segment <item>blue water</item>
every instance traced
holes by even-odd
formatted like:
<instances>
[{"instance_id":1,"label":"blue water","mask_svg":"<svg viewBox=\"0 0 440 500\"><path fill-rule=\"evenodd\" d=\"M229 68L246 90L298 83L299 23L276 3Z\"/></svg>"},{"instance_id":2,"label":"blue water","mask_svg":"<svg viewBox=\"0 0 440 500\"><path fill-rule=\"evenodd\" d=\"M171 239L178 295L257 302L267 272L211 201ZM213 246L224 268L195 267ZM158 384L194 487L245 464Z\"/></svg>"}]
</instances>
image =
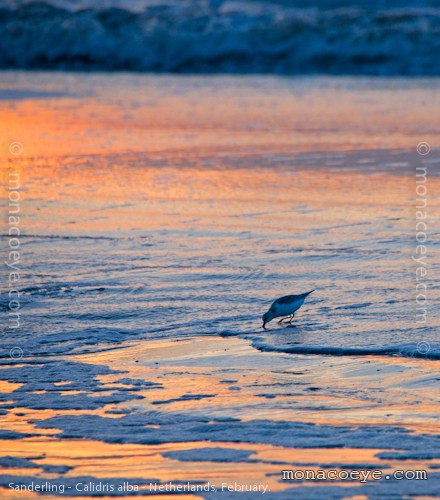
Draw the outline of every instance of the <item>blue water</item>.
<instances>
[{"instance_id":1,"label":"blue water","mask_svg":"<svg viewBox=\"0 0 440 500\"><path fill-rule=\"evenodd\" d=\"M3 421L0 487L52 484L73 492L77 483L137 484L169 478L175 482L217 480L223 470L231 480L265 481L284 468L381 469L415 467L428 470L429 481L380 481L312 484L280 483L281 488L263 495L273 500L368 496L375 498L435 497L440 479L434 462L439 450L434 389L439 380L431 360L440 358L438 337L440 288L434 274L439 246L438 230L440 158L437 150L439 97L437 79L326 78L153 75L149 74L9 71L0 73L0 101L15 140L23 142L24 153L14 156L9 150L5 171L20 172L20 281L21 325L16 329L8 327L7 265L3 264L0 306L6 321L1 322L0 375L0 415ZM415 168L427 168L429 224L427 294L428 322L420 327L415 318ZM306 291L315 288L290 327L272 323L263 331L261 316L276 296ZM416 143L423 140L432 144L430 155L416 154ZM7 218L2 229L2 259L7 259ZM256 498L256 494L237 493L241 498ZM237 498L225 491L221 498Z\"/></svg>"},{"instance_id":2,"label":"blue water","mask_svg":"<svg viewBox=\"0 0 440 500\"><path fill-rule=\"evenodd\" d=\"M316 213L324 221L311 223L303 233L283 226L283 221L315 215L313 208L297 204L292 200L291 211L283 211L274 201L272 212L257 207L252 211L226 217L220 213L211 229L204 227L203 220L194 220L177 209L176 217L189 220L182 228L149 229L148 215L142 228L110 229L97 235L63 229L61 234L32 234L25 230L22 239L24 268L21 283L22 324L19 330L5 328L2 333L4 358L14 346L22 346L26 358L93 351L110 348L129 340L156 339L179 339L202 335L240 336L249 340L256 349L289 353L340 355L384 355L440 359L437 329L438 317L433 306L439 294L439 286L428 277L428 322L421 326L416 324L414 264L411 260L414 237L410 232L411 220L405 211L401 212L392 206L383 209L380 216L369 215L364 221L327 220L324 211ZM293 326L281 327L272 321L269 332L262 330L261 316L275 297L289 293L299 293L312 288L317 288L297 315ZM293 180L294 172L304 167L303 160L293 158L279 170L279 175ZM111 175L112 155L100 158L98 171ZM139 154L136 167L132 159L125 176L134 168L147 168L148 158ZM127 217L144 201L128 195ZM174 201L163 202L164 213L173 210ZM331 163L331 156L316 155L316 161ZM376 168L374 153L363 153ZM99 217L100 210L91 209L88 217ZM339 154L341 162L350 163L349 155ZM7 309L7 294L2 294L2 307ZM247 160L241 155L234 160L243 164ZM439 245L432 241L429 248L434 251ZM223 201L213 199L211 203L216 206ZM169 183L181 182L169 176Z\"/></svg>"},{"instance_id":3,"label":"blue water","mask_svg":"<svg viewBox=\"0 0 440 500\"><path fill-rule=\"evenodd\" d=\"M112 147L113 138L128 130L127 141L138 133L138 152L122 152L136 143L122 143L120 153L75 154L87 137L66 129L66 142L73 150L70 155L24 157L23 178L21 290L22 322L19 331L2 324L2 357L8 358L10 349L21 346L27 358L111 348L127 340L176 339L202 335L242 336L257 349L295 353L344 355L377 354L439 358L437 308L440 289L430 270L439 244L435 228L439 200L434 191L440 171L437 149L422 157L415 152L413 130L426 138L435 134L437 123L423 112L436 102L430 80L325 79L156 76L136 74L3 73L5 104L24 111L30 98L33 113L51 108L59 120L75 119L96 126L87 132L94 144ZM415 263L410 258L415 253L414 170L417 165L429 168L429 197L428 320L424 326L416 323ZM262 330L261 316L276 297L317 288L300 311L293 327L280 328L273 321L268 332ZM411 149L342 151L339 145L360 137L367 142L383 135L394 144L403 137ZM311 152L298 153L305 130L323 142ZM148 126L157 114L161 133L169 136L162 149L154 150L157 130ZM294 111L303 101L316 103L304 111L297 122ZM350 101L366 120L351 122ZM399 108L389 102L404 102L409 116L397 119ZM38 138L44 142L51 138L49 123ZM1 307L8 312L7 293L1 294ZM338 141L336 146L324 146L326 136ZM335 108L325 106L328 100L340 104ZM284 136L288 148L275 141ZM180 121L180 131L173 123L175 115ZM230 104L215 109L215 102ZM339 178L338 189L331 182Z\"/></svg>"},{"instance_id":4,"label":"blue water","mask_svg":"<svg viewBox=\"0 0 440 500\"><path fill-rule=\"evenodd\" d=\"M148 1L110 0L96 4L90 1L58 0L35 3L24 1L3 0L0 4L0 68L48 68L82 70L129 70L155 72L193 72L305 74L432 75L440 75L440 31L440 10L436 1L347 1L325 0L310 2L303 0L295 2L262 0L230 2L220 0Z\"/></svg>"}]
</instances>

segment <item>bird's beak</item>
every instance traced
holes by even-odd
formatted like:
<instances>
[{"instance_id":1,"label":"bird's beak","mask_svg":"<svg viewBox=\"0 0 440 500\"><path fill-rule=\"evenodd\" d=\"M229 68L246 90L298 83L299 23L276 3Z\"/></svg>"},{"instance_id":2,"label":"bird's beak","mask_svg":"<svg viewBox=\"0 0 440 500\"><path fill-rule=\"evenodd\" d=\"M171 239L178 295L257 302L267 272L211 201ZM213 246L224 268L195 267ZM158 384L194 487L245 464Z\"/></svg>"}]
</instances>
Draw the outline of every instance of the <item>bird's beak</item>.
<instances>
[{"instance_id":1,"label":"bird's beak","mask_svg":"<svg viewBox=\"0 0 440 500\"><path fill-rule=\"evenodd\" d=\"M264 321L263 324L263 329L267 329L266 328L265 326L266 324Z\"/></svg>"}]
</instances>

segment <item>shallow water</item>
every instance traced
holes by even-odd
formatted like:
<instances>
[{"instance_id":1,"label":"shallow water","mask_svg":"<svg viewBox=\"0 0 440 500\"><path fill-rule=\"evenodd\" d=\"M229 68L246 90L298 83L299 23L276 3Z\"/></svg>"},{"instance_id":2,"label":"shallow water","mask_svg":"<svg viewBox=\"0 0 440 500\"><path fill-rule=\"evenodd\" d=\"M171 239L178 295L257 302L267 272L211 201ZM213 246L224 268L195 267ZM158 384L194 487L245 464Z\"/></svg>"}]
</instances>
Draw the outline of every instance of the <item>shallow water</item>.
<instances>
[{"instance_id":1,"label":"shallow water","mask_svg":"<svg viewBox=\"0 0 440 500\"><path fill-rule=\"evenodd\" d=\"M3 175L20 174L20 281L20 328L12 328L6 292L0 299L9 316L2 327L0 414L3 426L0 436L5 456L0 457L0 485L51 478L58 484L72 485L85 477L138 483L147 479L268 483L275 498L291 498L293 485L296 498L314 498L316 485L281 483L280 467L380 467L387 471L401 467L430 469L430 480L420 484L380 482L348 490L346 485L326 486L326 493L340 499L346 494L435 494L439 479L436 471L438 404L435 394L440 350L437 336L439 287L433 274L438 243L439 173L437 80L240 77L160 77L151 75L34 73L3 72L0 80ZM416 284L416 167L427 168L428 214L426 324L417 323ZM263 331L261 316L275 297L315 289L290 326L282 327L273 322ZM421 140L431 144L431 153L421 156L415 149ZM22 144L23 154L13 155L9 149L12 142ZM48 451L36 457L36 448Z\"/></svg>"},{"instance_id":2,"label":"shallow water","mask_svg":"<svg viewBox=\"0 0 440 500\"><path fill-rule=\"evenodd\" d=\"M31 82L25 73L3 73L3 92L14 85L23 92L38 92L44 97L8 97L3 106L9 137L22 139L25 155L9 159L10 171L20 171L22 198L22 342L26 355L63 353L129 339L214 334L247 336L260 349L331 354L368 353L439 356L435 330L439 317L433 306L440 294L430 270L424 281L427 286L428 321L417 323L415 251L416 167L427 167L430 218L427 266L433 266L433 254L438 248L435 231L439 178L438 153L421 156L414 150L418 140L432 141L438 133L434 108L434 80L302 79L207 77L155 77L148 75L89 75L36 73ZM316 288L298 315L293 327L278 328L275 321L270 332L261 331L261 315L276 296L307 291ZM4 333L6 351L17 345L15 331ZM327 99L338 103L334 108L326 106Z\"/></svg>"}]
</instances>

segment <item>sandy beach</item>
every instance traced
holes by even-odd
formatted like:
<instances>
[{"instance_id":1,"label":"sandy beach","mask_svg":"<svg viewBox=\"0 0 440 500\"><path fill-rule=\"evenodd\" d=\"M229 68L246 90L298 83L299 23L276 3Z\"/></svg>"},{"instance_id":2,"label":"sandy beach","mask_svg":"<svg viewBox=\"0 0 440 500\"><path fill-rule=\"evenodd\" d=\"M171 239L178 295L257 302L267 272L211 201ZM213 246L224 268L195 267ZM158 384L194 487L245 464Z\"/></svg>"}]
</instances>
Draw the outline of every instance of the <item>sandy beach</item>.
<instances>
[{"instance_id":1,"label":"sandy beach","mask_svg":"<svg viewBox=\"0 0 440 500\"><path fill-rule=\"evenodd\" d=\"M12 191L19 193L19 280L12 285L20 291L20 323L14 328L9 310L2 332L0 367L0 485L2 499L155 496L189 498L411 498L437 498L440 485L438 374L440 362L438 299L440 290L431 272L438 249L439 177L437 79L236 76L155 76L147 74L3 71L0 87L3 193L8 200ZM426 284L427 322L417 323L417 241L416 236L417 172L426 171L429 229ZM260 317L276 296L317 288L289 327L272 322L265 332ZM283 479L282 471L362 471L369 479L323 480ZM396 471L425 471L427 478L395 478ZM4 218L3 236L8 237L8 217ZM423 142L431 147L428 153L416 146ZM10 298L1 297L6 310Z\"/></svg>"}]
</instances>

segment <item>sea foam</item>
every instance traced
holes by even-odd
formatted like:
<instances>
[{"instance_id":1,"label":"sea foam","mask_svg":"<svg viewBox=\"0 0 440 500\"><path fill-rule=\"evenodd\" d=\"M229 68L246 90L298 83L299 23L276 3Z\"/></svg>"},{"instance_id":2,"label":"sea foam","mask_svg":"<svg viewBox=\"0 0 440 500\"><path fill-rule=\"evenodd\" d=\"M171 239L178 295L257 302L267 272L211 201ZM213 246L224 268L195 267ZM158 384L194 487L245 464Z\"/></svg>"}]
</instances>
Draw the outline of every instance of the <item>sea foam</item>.
<instances>
[{"instance_id":1,"label":"sea foam","mask_svg":"<svg viewBox=\"0 0 440 500\"><path fill-rule=\"evenodd\" d=\"M302 74L307 73L397 75L440 75L440 61L437 55L440 50L440 9L431 7L427 1L424 7L414 7L406 2L392 8L383 8L358 2L347 7L347 2L314 2L312 7L297 3L262 1L198 1L134 2L128 7L127 2L103 2L98 9L85 2L29 3L21 2L15 5L4 1L0 3L0 68L34 68L124 70L168 72L205 72Z\"/></svg>"}]
</instances>

